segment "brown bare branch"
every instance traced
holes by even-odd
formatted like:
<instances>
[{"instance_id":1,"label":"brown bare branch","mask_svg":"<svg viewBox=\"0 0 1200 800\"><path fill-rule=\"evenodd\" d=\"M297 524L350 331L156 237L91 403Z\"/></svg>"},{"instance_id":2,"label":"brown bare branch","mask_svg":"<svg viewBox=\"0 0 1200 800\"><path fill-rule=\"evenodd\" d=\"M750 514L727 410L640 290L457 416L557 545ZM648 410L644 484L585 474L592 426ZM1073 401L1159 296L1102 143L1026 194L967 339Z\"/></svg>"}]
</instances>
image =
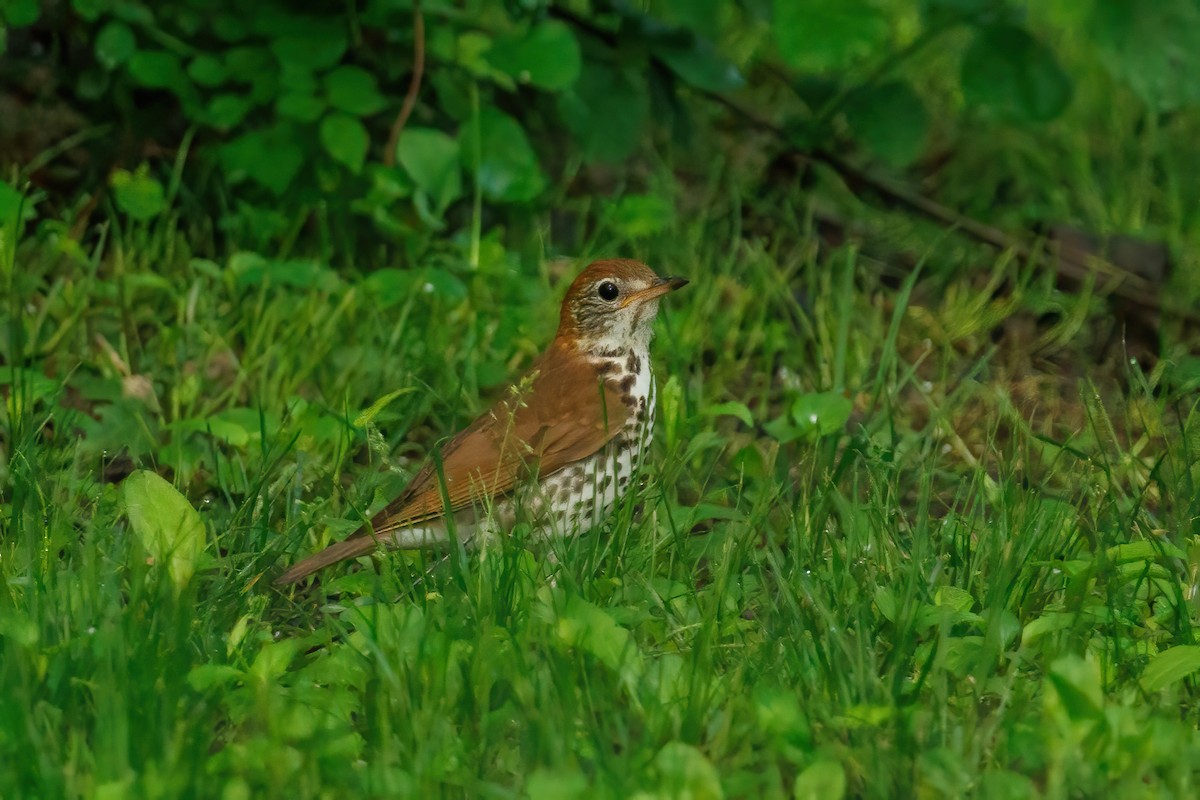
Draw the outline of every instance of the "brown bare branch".
<instances>
[{"instance_id":1,"label":"brown bare branch","mask_svg":"<svg viewBox=\"0 0 1200 800\"><path fill-rule=\"evenodd\" d=\"M424 71L425 53L425 32L420 0L413 0L413 31L414 35L413 54L413 70L408 89L400 110L392 126L383 159L384 164L389 167L394 166L396 157L396 151L400 136L415 106L419 93Z\"/></svg>"}]
</instances>

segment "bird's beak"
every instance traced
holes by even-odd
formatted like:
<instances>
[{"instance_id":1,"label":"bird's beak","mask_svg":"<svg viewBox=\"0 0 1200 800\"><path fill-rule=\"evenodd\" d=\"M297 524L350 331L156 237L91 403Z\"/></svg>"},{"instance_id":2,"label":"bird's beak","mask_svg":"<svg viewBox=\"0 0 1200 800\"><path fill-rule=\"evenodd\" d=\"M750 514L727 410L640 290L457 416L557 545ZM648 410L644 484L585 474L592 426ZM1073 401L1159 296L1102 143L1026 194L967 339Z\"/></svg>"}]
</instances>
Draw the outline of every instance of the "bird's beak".
<instances>
[{"instance_id":1,"label":"bird's beak","mask_svg":"<svg viewBox=\"0 0 1200 800\"><path fill-rule=\"evenodd\" d=\"M680 288L688 284L689 280L679 277L668 277L660 279L654 284L642 290L633 293L627 296L621 306L625 307L634 303L638 303L657 298Z\"/></svg>"}]
</instances>

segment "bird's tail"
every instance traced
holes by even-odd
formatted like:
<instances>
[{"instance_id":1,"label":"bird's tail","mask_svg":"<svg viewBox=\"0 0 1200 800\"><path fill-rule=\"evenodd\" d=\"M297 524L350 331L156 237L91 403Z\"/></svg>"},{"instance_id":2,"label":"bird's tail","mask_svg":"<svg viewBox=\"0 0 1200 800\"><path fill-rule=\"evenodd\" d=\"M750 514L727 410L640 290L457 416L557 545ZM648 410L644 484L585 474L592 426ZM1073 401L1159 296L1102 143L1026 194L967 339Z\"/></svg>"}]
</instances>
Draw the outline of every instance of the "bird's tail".
<instances>
[{"instance_id":1,"label":"bird's tail","mask_svg":"<svg viewBox=\"0 0 1200 800\"><path fill-rule=\"evenodd\" d=\"M333 544L321 551L299 562L275 579L274 584L280 586L296 583L314 572L337 562L367 554L375 550L380 544L379 540L368 532L353 536L343 541Z\"/></svg>"}]
</instances>

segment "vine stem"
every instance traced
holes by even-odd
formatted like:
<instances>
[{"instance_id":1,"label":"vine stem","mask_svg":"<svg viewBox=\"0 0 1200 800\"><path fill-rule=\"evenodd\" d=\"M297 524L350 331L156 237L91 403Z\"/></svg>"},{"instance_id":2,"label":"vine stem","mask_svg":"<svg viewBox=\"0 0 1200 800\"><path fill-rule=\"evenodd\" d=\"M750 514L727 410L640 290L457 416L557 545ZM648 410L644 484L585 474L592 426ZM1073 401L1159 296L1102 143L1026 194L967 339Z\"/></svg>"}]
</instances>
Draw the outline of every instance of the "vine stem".
<instances>
[{"instance_id":1,"label":"vine stem","mask_svg":"<svg viewBox=\"0 0 1200 800\"><path fill-rule=\"evenodd\" d=\"M425 65L425 29L420 0L413 0L413 30L414 34L413 53L413 70L409 85L400 110L392 125L383 159L384 165L391 167L395 165L397 148L400 136L413 110L420 91Z\"/></svg>"}]
</instances>

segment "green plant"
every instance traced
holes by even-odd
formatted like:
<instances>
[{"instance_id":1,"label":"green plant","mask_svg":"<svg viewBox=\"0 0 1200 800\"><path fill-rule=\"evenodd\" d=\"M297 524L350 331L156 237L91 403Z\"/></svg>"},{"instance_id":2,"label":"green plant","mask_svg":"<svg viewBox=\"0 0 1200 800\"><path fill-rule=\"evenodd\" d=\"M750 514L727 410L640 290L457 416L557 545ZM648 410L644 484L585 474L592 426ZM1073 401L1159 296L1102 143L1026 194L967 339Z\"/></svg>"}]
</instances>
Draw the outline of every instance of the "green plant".
<instances>
[{"instance_id":1,"label":"green plant","mask_svg":"<svg viewBox=\"0 0 1200 800\"><path fill-rule=\"evenodd\" d=\"M1196 103L1177 63L1163 54L1192 52L1200 21L1188 0L1134 12L1130 3L1098 4L1094 10L1051 7L1035 13L1006 0L731 2L694 3L666 0L645 6L598 0L582 8L554 3L508 4L475 0L467 6L375 0L353 10L268 3L248 11L235 5L174 0L166 5L77 1L44 13L37 3L13 3L3 12L11 46L40 34L72 43L63 91L98 121L171 150L189 129L197 134L186 154L189 172L218 179L188 182L186 203L212 215L232 192L239 215L222 221L225 231L257 247L293 213L313 214L336 237L352 236L354 218L371 224L375 233L423 251L437 232L479 220L481 203L515 210L552 201L580 164L617 163L642 150L652 132L684 143L706 114L697 113L709 97L740 97L749 74L774 76L792 92L774 114L804 150L840 149L855 140L869 157L902 169L927 153L935 117L1020 126L1054 121L1071 103L1073 79L1052 44L1085 27L1095 40L1075 54L1105 66L1157 112ZM781 96L760 78L751 89ZM103 164L141 158L128 150Z\"/></svg>"}]
</instances>

